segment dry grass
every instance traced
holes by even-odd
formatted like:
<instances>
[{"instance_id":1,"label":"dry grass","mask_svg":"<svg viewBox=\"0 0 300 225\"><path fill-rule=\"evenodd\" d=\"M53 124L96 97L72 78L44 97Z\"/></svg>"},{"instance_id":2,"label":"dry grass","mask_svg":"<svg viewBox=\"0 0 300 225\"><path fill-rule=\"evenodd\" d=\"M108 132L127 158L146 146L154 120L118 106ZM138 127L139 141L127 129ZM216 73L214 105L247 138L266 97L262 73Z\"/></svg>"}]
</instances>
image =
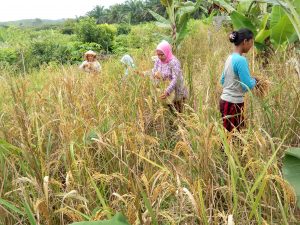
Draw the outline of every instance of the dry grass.
<instances>
[{"instance_id":1,"label":"dry grass","mask_svg":"<svg viewBox=\"0 0 300 225\"><path fill-rule=\"evenodd\" d=\"M175 117L158 102L149 81L138 76L121 81L123 70L113 59L103 63L103 72L101 76L88 76L78 71L76 67L46 68L23 78L6 75L1 77L0 102L1 113L0 172L0 224L67 224L73 221L107 219L116 211L122 211L132 224L227 224L229 214L233 216L235 224L295 224L300 213L295 208L293 193L281 176L281 157L287 146L299 146L300 121L299 78L293 67L284 63L289 57L294 57L296 53L280 54L271 59L268 68L259 68L259 62L250 59L253 72L263 74L272 84L266 95L259 97L249 94L246 99L247 127L242 133L226 134L221 127L218 103L221 90L219 80L224 61L230 52L230 46L223 31L216 33L196 22L193 34L184 44L178 53L191 93L191 97L184 114ZM136 62L142 71L151 67L151 51L146 51L150 54L135 54Z\"/></svg>"}]
</instances>

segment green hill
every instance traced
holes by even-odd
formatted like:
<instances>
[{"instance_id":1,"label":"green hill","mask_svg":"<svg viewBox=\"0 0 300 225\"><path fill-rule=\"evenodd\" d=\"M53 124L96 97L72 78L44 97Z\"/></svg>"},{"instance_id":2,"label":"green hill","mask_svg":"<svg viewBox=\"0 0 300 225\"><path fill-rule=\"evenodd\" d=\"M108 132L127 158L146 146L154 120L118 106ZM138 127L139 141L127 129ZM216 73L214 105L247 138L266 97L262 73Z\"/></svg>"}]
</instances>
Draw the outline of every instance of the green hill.
<instances>
[{"instance_id":1,"label":"green hill","mask_svg":"<svg viewBox=\"0 0 300 225\"><path fill-rule=\"evenodd\" d=\"M62 23L66 20L65 19L53 20L41 19L38 18L34 19L30 19L18 20L14 21L0 22L0 26L13 26L30 27L37 27L45 25L53 25Z\"/></svg>"}]
</instances>

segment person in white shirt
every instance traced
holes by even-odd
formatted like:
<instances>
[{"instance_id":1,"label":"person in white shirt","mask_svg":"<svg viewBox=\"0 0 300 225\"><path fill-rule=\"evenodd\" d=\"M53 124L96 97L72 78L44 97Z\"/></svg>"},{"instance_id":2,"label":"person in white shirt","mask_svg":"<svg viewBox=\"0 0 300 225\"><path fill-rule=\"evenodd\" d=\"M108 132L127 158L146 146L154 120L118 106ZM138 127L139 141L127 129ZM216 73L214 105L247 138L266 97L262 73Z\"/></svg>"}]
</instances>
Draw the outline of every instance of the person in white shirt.
<instances>
[{"instance_id":1,"label":"person in white shirt","mask_svg":"<svg viewBox=\"0 0 300 225\"><path fill-rule=\"evenodd\" d=\"M88 73L91 73L96 74L100 73L102 68L101 67L100 63L97 60L97 55L94 51L88 50L84 55L85 61L78 67L82 70Z\"/></svg>"}]
</instances>

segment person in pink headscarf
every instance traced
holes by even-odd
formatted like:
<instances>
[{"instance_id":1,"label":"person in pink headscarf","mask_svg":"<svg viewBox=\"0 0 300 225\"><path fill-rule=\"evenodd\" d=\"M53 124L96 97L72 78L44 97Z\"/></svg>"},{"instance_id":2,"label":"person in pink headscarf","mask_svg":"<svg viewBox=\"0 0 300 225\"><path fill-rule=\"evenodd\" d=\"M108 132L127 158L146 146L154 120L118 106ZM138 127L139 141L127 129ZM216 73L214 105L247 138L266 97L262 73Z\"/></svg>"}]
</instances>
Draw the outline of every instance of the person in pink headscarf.
<instances>
[{"instance_id":1,"label":"person in pink headscarf","mask_svg":"<svg viewBox=\"0 0 300 225\"><path fill-rule=\"evenodd\" d=\"M160 97L162 99L166 99L173 92L175 92L175 96L173 100L173 105L178 112L183 112L183 105L184 101L187 97L187 90L184 84L184 79L179 60L173 55L172 51L172 47L167 41L163 41L157 45L156 52L157 57L155 60L154 67L152 70L152 76L156 79L164 81L169 81L169 84Z\"/></svg>"}]
</instances>

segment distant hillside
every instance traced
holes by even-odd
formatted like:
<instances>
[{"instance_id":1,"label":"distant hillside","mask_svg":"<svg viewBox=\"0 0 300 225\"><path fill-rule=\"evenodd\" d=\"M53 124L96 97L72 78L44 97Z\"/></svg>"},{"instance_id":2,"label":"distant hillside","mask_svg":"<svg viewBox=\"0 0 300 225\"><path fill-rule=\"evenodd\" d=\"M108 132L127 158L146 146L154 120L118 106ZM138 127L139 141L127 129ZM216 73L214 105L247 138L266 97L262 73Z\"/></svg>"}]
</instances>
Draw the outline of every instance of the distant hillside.
<instances>
[{"instance_id":1,"label":"distant hillside","mask_svg":"<svg viewBox=\"0 0 300 225\"><path fill-rule=\"evenodd\" d=\"M0 22L0 26L14 26L31 27L37 27L45 25L52 25L59 24L65 21L65 19L54 20L50 20L35 18L37 19L28 19L13 21L4 22Z\"/></svg>"}]
</instances>

